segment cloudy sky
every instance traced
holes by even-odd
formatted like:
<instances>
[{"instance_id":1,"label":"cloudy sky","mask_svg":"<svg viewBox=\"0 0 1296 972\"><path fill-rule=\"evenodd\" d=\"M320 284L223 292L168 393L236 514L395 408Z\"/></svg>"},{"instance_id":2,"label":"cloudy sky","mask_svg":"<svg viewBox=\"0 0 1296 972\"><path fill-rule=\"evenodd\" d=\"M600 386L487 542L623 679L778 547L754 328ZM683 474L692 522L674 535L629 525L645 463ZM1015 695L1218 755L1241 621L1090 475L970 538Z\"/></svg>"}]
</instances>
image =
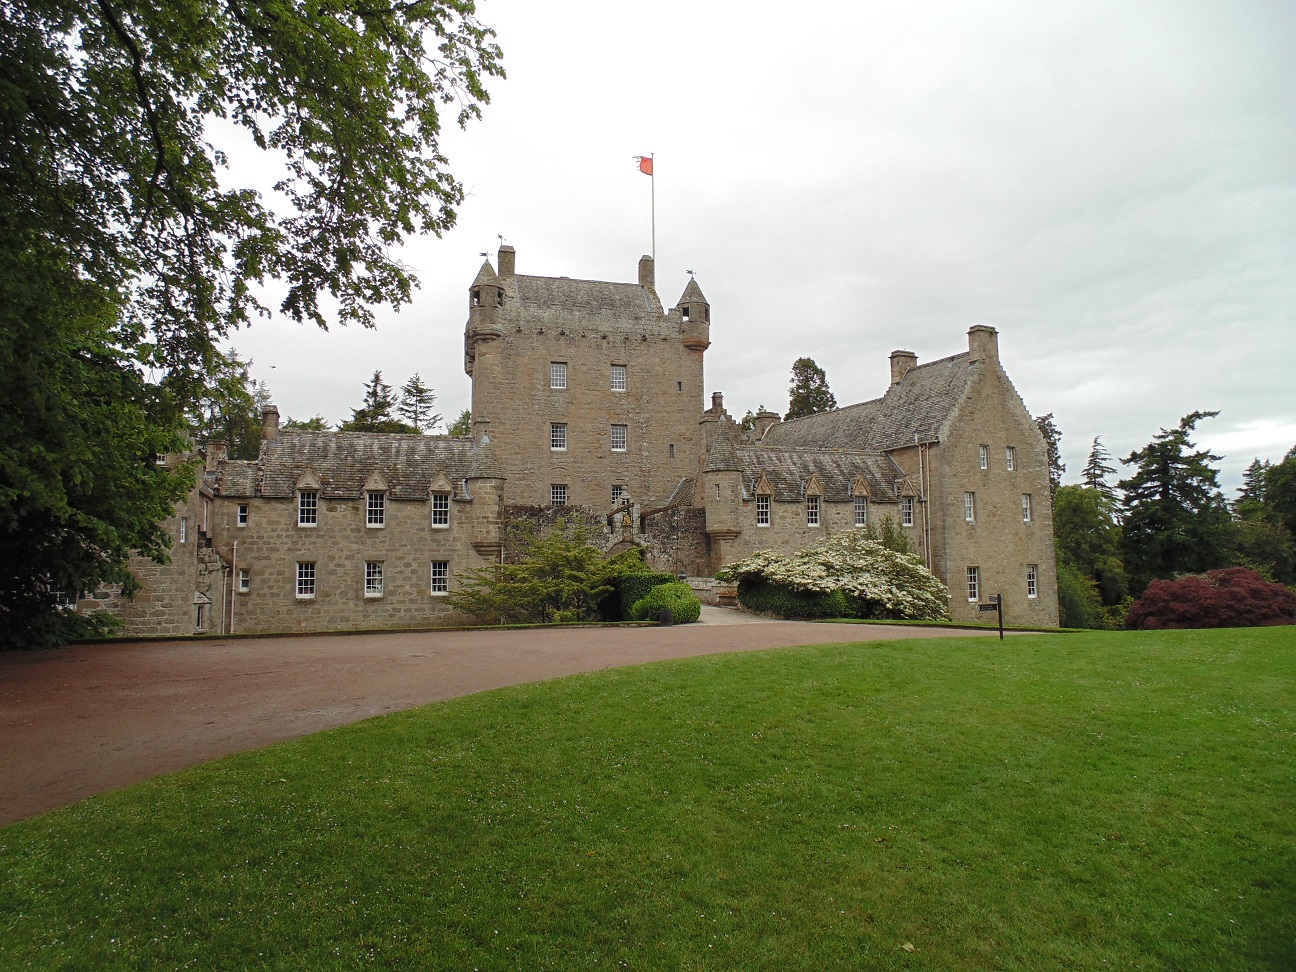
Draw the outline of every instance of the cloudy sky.
<instances>
[{"instance_id":1,"label":"cloudy sky","mask_svg":"<svg viewBox=\"0 0 1296 972\"><path fill-rule=\"evenodd\" d=\"M1073 481L1096 434L1119 458L1194 409L1221 411L1200 426L1197 441L1224 455L1221 479L1230 493L1253 456L1278 460L1296 441L1296 3L1157 0L1055 4L1013 2L749 4L480 0L479 17L497 31L509 77L493 84L483 120L444 139L452 170L470 191L456 228L441 239L411 239L402 255L423 282L411 307L380 315L379 328L318 331L279 320L260 322L234 340L286 416L346 419L375 368L396 386L417 370L453 418L470 400L461 354L468 284L501 235L516 248L519 273L632 281L638 257L650 249L649 179L637 172L634 155L656 154L657 289L669 307L694 271L713 308L705 379L736 416L761 404L784 411L791 362L807 354L825 368L840 405L877 397L886 389L889 352L909 348L925 361L962 351L972 323L998 327L1004 364L1032 414L1054 413Z\"/></svg>"}]
</instances>

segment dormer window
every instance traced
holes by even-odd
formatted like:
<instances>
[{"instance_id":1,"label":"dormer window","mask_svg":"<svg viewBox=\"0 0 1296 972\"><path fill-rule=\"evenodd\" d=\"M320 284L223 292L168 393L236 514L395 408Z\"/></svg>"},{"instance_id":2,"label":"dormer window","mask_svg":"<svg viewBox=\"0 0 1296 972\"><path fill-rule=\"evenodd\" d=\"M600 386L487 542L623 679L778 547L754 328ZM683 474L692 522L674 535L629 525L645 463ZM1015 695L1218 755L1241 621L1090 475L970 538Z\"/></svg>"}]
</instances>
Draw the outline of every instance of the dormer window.
<instances>
[{"instance_id":1,"label":"dormer window","mask_svg":"<svg viewBox=\"0 0 1296 972\"><path fill-rule=\"evenodd\" d=\"M302 527L315 527L318 523L318 499L319 495L317 490L302 489L298 494L298 525Z\"/></svg>"},{"instance_id":2,"label":"dormer window","mask_svg":"<svg viewBox=\"0 0 1296 972\"><path fill-rule=\"evenodd\" d=\"M385 493L378 491L368 491L366 495L366 527L380 528L385 526Z\"/></svg>"}]
</instances>

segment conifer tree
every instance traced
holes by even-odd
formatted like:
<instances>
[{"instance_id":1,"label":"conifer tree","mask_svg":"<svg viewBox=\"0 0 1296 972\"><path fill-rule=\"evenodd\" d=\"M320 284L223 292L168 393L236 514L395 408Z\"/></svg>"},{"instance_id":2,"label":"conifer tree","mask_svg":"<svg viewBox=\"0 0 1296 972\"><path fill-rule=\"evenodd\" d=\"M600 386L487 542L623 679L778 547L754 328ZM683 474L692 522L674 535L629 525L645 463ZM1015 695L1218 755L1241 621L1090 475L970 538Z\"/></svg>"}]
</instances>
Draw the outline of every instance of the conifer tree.
<instances>
[{"instance_id":1,"label":"conifer tree","mask_svg":"<svg viewBox=\"0 0 1296 972\"><path fill-rule=\"evenodd\" d=\"M365 384L364 404L358 409L353 409L351 419L339 425L339 431L389 433L418 434L419 430L415 427L399 420L395 415L397 402L391 386L382 381L381 371L376 370L371 381Z\"/></svg>"},{"instance_id":2,"label":"conifer tree","mask_svg":"<svg viewBox=\"0 0 1296 972\"><path fill-rule=\"evenodd\" d=\"M789 420L832 410L837 407L836 399L829 387L826 372L809 357L803 357L796 360L792 366L791 375L789 409L784 419Z\"/></svg>"},{"instance_id":3,"label":"conifer tree","mask_svg":"<svg viewBox=\"0 0 1296 972\"><path fill-rule=\"evenodd\" d=\"M448 428L448 434L452 436L468 436L472 434L472 418L470 409L464 409L459 416Z\"/></svg>"},{"instance_id":4,"label":"conifer tree","mask_svg":"<svg viewBox=\"0 0 1296 972\"><path fill-rule=\"evenodd\" d=\"M1051 412L1035 419L1036 423L1044 439L1046 450L1046 458L1051 496L1056 495L1057 490L1061 483L1062 474L1066 471L1066 465L1061 461L1060 445L1061 433L1053 420L1053 413Z\"/></svg>"},{"instance_id":5,"label":"conifer tree","mask_svg":"<svg viewBox=\"0 0 1296 972\"><path fill-rule=\"evenodd\" d=\"M422 383L420 376L417 372L402 387L400 400L397 410L399 416L422 433L429 433L442 420L442 416L433 412L432 408L437 398L432 389Z\"/></svg>"},{"instance_id":6,"label":"conifer tree","mask_svg":"<svg viewBox=\"0 0 1296 972\"><path fill-rule=\"evenodd\" d=\"M1102 445L1100 436L1095 436L1087 462L1081 474L1083 485L1095 490L1114 508L1119 501L1115 488L1107 481L1107 476L1114 474L1117 470L1111 464L1112 458L1108 450Z\"/></svg>"}]
</instances>

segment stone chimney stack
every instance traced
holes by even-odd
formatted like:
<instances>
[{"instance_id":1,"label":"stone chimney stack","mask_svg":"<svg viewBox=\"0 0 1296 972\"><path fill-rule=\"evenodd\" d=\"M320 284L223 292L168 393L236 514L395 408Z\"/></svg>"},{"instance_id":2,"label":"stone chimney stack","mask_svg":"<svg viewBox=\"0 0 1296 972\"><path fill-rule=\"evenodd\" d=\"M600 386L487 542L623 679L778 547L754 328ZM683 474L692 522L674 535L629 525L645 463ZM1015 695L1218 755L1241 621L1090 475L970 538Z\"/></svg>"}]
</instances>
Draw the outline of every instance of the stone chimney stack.
<instances>
[{"instance_id":1,"label":"stone chimney stack","mask_svg":"<svg viewBox=\"0 0 1296 972\"><path fill-rule=\"evenodd\" d=\"M498 277L513 277L515 274L515 264L516 252L514 247L510 245L505 244L500 246L497 256L498 272Z\"/></svg>"},{"instance_id":2,"label":"stone chimney stack","mask_svg":"<svg viewBox=\"0 0 1296 972\"><path fill-rule=\"evenodd\" d=\"M760 441L768 429L774 425L781 422L780 414L766 410L756 413L755 417L755 423L753 429L756 441Z\"/></svg>"},{"instance_id":3,"label":"stone chimney stack","mask_svg":"<svg viewBox=\"0 0 1296 972\"><path fill-rule=\"evenodd\" d=\"M216 472L220 463L226 458L228 450L228 443L222 439L214 439L208 441L206 448L205 463L205 472Z\"/></svg>"},{"instance_id":4,"label":"stone chimney stack","mask_svg":"<svg viewBox=\"0 0 1296 972\"><path fill-rule=\"evenodd\" d=\"M712 393L712 402L711 411L717 414L722 413L724 409L723 404L723 396L722 392L717 391Z\"/></svg>"},{"instance_id":5,"label":"stone chimney stack","mask_svg":"<svg viewBox=\"0 0 1296 972\"><path fill-rule=\"evenodd\" d=\"M975 361L986 361L999 365L997 330L991 326L983 325L975 325L968 330L969 351L971 359Z\"/></svg>"},{"instance_id":6,"label":"stone chimney stack","mask_svg":"<svg viewBox=\"0 0 1296 972\"><path fill-rule=\"evenodd\" d=\"M917 355L913 352L901 350L892 351L890 356L891 384L895 385L900 383L906 373L917 366Z\"/></svg>"},{"instance_id":7,"label":"stone chimney stack","mask_svg":"<svg viewBox=\"0 0 1296 972\"><path fill-rule=\"evenodd\" d=\"M655 289L655 266L653 258L648 255L642 255L638 264L638 280L640 285L648 289Z\"/></svg>"},{"instance_id":8,"label":"stone chimney stack","mask_svg":"<svg viewBox=\"0 0 1296 972\"><path fill-rule=\"evenodd\" d=\"M272 442L277 438L279 431L280 414L276 406L272 404L263 409L262 432L262 444Z\"/></svg>"}]
</instances>

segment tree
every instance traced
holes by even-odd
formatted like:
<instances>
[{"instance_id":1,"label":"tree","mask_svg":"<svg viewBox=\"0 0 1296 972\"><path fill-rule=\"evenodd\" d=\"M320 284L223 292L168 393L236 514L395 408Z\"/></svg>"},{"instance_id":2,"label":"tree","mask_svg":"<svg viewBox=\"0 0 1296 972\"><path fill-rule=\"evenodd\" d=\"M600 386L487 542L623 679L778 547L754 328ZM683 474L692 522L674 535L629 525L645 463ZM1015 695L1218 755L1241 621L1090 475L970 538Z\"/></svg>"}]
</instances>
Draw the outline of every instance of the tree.
<instances>
[{"instance_id":1,"label":"tree","mask_svg":"<svg viewBox=\"0 0 1296 972\"><path fill-rule=\"evenodd\" d=\"M1175 429L1161 429L1152 442L1121 461L1135 468L1133 476L1118 483L1123 495L1124 520L1123 553L1134 591L1141 592L1151 580L1227 566L1231 527L1227 505L1218 488L1217 471L1210 465L1222 458L1205 450L1196 450L1189 438L1198 422L1219 413L1195 411L1184 417Z\"/></svg>"},{"instance_id":2,"label":"tree","mask_svg":"<svg viewBox=\"0 0 1296 972\"><path fill-rule=\"evenodd\" d=\"M758 415L767 411L763 403L754 411L750 409L747 411L739 423L739 429L745 433L750 433L754 430Z\"/></svg>"},{"instance_id":3,"label":"tree","mask_svg":"<svg viewBox=\"0 0 1296 972\"><path fill-rule=\"evenodd\" d=\"M1290 468L1296 465L1290 453L1287 459L1277 465L1255 459L1245 472L1238 498L1232 503L1236 546L1233 559L1238 565L1253 568L1269 579L1289 584L1296 582L1296 539L1284 521L1281 505ZM1273 491L1268 487L1271 481L1276 485Z\"/></svg>"},{"instance_id":4,"label":"tree","mask_svg":"<svg viewBox=\"0 0 1296 972\"><path fill-rule=\"evenodd\" d=\"M1066 465L1062 462L1060 448L1061 433L1053 419L1053 413L1051 412L1035 419L1036 423L1044 440L1046 448L1046 461L1048 469L1050 491L1051 495L1056 495L1057 490L1061 483L1062 474L1066 471Z\"/></svg>"},{"instance_id":5,"label":"tree","mask_svg":"<svg viewBox=\"0 0 1296 972\"><path fill-rule=\"evenodd\" d=\"M1116 468L1111 464L1112 458L1109 452L1102 444L1100 436L1095 436L1087 462L1081 474L1083 485L1097 491L1114 510L1118 507L1119 498L1115 489L1107 480L1108 476L1115 474Z\"/></svg>"},{"instance_id":6,"label":"tree","mask_svg":"<svg viewBox=\"0 0 1296 972\"><path fill-rule=\"evenodd\" d=\"M64 629L50 593L51 584L85 585L119 571L130 547L164 556L159 520L167 516L184 473L155 464L156 455L181 448L188 419L221 365L220 339L266 309L259 300L262 283L283 282L281 312L297 321L374 323L370 302L408 303L415 280L391 251L408 232L442 233L453 224L464 188L446 169L438 144L444 109L462 126L489 100L482 82L503 73L493 33L473 19L471 4L440 0L416 3L247 4L237 0L173 0L152 4L44 0L6 5L0 21L0 166L1 386L7 396L0 464L0 546L8 556L0 606L3 623L38 626L31 605L43 602L51 628ZM277 153L287 166L276 188L286 210L277 214L251 189L232 183L225 155L208 142L220 124L241 130L256 148Z\"/></svg>"},{"instance_id":7,"label":"tree","mask_svg":"<svg viewBox=\"0 0 1296 972\"><path fill-rule=\"evenodd\" d=\"M1296 447L1293 447L1285 456L1282 462L1267 468L1264 475L1264 492L1263 501L1271 516L1282 523L1292 534L1296 535Z\"/></svg>"},{"instance_id":8,"label":"tree","mask_svg":"<svg viewBox=\"0 0 1296 972\"><path fill-rule=\"evenodd\" d=\"M459 416L448 428L447 434L453 436L470 436L472 433L472 418L470 410L464 409Z\"/></svg>"},{"instance_id":9,"label":"tree","mask_svg":"<svg viewBox=\"0 0 1296 972\"><path fill-rule=\"evenodd\" d=\"M796 360L792 366L791 375L789 409L784 419L789 420L832 410L837 407L836 399L829 388L826 372L809 357L803 357Z\"/></svg>"},{"instance_id":10,"label":"tree","mask_svg":"<svg viewBox=\"0 0 1296 972\"><path fill-rule=\"evenodd\" d=\"M1072 566L1080 576L1093 583L1102 606L1112 607L1122 605L1128 593L1128 580L1122 559L1121 546L1121 529L1114 516L1114 508L1098 489L1087 486L1068 484L1059 487L1053 503L1053 519L1055 542L1059 565ZM1091 625L1071 622L1064 625L1071 627L1087 627Z\"/></svg>"},{"instance_id":11,"label":"tree","mask_svg":"<svg viewBox=\"0 0 1296 972\"><path fill-rule=\"evenodd\" d=\"M339 431L352 432L419 434L419 429L396 418L397 402L391 387L382 381L381 371L375 370L371 382L364 384L365 392L363 405L357 409L353 409L351 418L339 425Z\"/></svg>"},{"instance_id":12,"label":"tree","mask_svg":"<svg viewBox=\"0 0 1296 972\"><path fill-rule=\"evenodd\" d=\"M283 425L284 431L310 431L314 432L331 431L330 425L323 415L316 415L307 419L301 420L289 418Z\"/></svg>"},{"instance_id":13,"label":"tree","mask_svg":"<svg viewBox=\"0 0 1296 972\"><path fill-rule=\"evenodd\" d=\"M237 459L255 459L259 453L262 436L262 414L272 399L266 384L250 377L250 362L241 361L235 351L214 360L214 370L208 375L205 387L190 411L189 434L195 445L202 446L213 441L222 441L227 444L229 457Z\"/></svg>"},{"instance_id":14,"label":"tree","mask_svg":"<svg viewBox=\"0 0 1296 972\"><path fill-rule=\"evenodd\" d=\"M442 419L441 415L432 412L432 407L436 400L435 392L423 384L417 372L402 387L397 413L410 425L422 433L429 433Z\"/></svg>"}]
</instances>

